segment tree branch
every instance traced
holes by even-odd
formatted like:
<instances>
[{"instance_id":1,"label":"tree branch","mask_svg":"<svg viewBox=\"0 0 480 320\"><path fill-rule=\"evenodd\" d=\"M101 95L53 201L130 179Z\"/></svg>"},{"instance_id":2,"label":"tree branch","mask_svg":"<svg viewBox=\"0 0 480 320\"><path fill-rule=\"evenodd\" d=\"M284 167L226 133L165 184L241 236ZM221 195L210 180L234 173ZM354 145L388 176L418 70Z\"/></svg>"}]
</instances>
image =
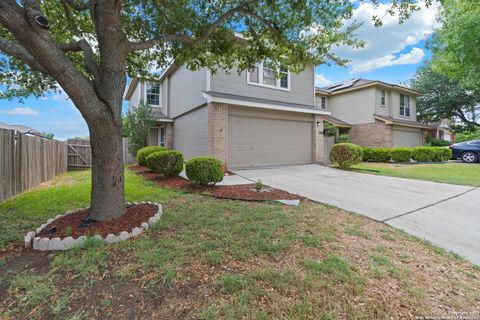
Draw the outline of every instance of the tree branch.
<instances>
[{"instance_id":1,"label":"tree branch","mask_svg":"<svg viewBox=\"0 0 480 320\"><path fill-rule=\"evenodd\" d=\"M10 56L16 57L26 64L32 69L43 73L48 74L48 73L42 65L38 63L28 50L20 45L10 41L0 36L0 51L1 51Z\"/></svg>"},{"instance_id":2,"label":"tree branch","mask_svg":"<svg viewBox=\"0 0 480 320\"><path fill-rule=\"evenodd\" d=\"M78 11L84 11L90 9L92 9L95 4L96 0L89 0L86 2L79 1L81 2L79 2L75 0L62 0L63 3L65 3L72 8Z\"/></svg>"},{"instance_id":3,"label":"tree branch","mask_svg":"<svg viewBox=\"0 0 480 320\"><path fill-rule=\"evenodd\" d=\"M59 45L60 49L64 52L79 52L79 51L83 52L85 65L86 69L98 80L99 72L98 65L95 60L93 50L89 44L84 38L80 40L75 42Z\"/></svg>"},{"instance_id":4,"label":"tree branch","mask_svg":"<svg viewBox=\"0 0 480 320\"><path fill-rule=\"evenodd\" d=\"M234 8L227 11L223 14L206 29L201 36L197 38L193 38L188 36L182 35L167 35L157 38L135 43L131 42L128 43L128 52L145 50L168 41L175 41L184 43L192 45L197 45L206 41L207 41L211 34L224 22L236 14L239 14L246 17L249 16L258 20L268 26L271 30L276 30L270 22L264 18L253 12L247 11L243 6L239 6Z\"/></svg>"}]
</instances>

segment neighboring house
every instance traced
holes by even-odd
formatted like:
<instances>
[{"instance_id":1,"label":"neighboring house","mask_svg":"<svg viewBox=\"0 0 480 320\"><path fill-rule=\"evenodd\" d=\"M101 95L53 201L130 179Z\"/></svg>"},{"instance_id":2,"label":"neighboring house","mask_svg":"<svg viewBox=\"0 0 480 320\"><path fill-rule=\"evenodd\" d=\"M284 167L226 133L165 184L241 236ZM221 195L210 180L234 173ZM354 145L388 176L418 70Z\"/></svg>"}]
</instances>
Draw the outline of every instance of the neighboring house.
<instances>
[{"instance_id":1,"label":"neighboring house","mask_svg":"<svg viewBox=\"0 0 480 320\"><path fill-rule=\"evenodd\" d=\"M381 147L412 147L424 144L427 130L433 127L416 121L416 98L420 93L406 87L386 83L380 81L355 78L321 88L316 88L316 104L318 109L331 112L332 119L325 119L340 129L339 131L350 135L351 141L362 146Z\"/></svg>"},{"instance_id":2,"label":"neighboring house","mask_svg":"<svg viewBox=\"0 0 480 320\"><path fill-rule=\"evenodd\" d=\"M157 119L156 126L150 130L150 145L162 145L182 151L186 160L199 156L212 156L219 159L230 168L246 168L250 167L314 163L324 161L323 138L323 119L331 113L315 105L314 67L308 65L303 72L293 73L283 66L277 71L268 62L259 64L252 70L243 72L220 70L213 74L207 69L192 71L181 65L171 64L163 73L157 83L133 79L127 88L125 99L129 101L129 106L134 107L143 100L153 106Z\"/></svg>"},{"instance_id":3,"label":"neighboring house","mask_svg":"<svg viewBox=\"0 0 480 320\"><path fill-rule=\"evenodd\" d=\"M433 138L441 139L447 141L451 143L455 143L456 139L455 131L451 128L449 119L442 119L442 120L436 123L430 123L430 124L433 128L426 133L428 134Z\"/></svg>"},{"instance_id":4,"label":"neighboring house","mask_svg":"<svg viewBox=\"0 0 480 320\"><path fill-rule=\"evenodd\" d=\"M29 127L22 125L10 125L0 122L0 129L4 129L17 131L23 134L31 135L40 137L45 138L46 138L45 134L39 131Z\"/></svg>"}]
</instances>

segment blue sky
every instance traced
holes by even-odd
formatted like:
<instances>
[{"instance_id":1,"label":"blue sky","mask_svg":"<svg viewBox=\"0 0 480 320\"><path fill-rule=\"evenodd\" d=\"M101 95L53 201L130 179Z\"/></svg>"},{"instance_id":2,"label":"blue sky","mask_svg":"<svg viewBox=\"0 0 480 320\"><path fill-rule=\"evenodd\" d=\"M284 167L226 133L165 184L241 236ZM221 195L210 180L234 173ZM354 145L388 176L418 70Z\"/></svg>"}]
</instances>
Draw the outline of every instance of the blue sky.
<instances>
[{"instance_id":1,"label":"blue sky","mask_svg":"<svg viewBox=\"0 0 480 320\"><path fill-rule=\"evenodd\" d=\"M315 67L316 77L316 85L321 86L351 78L363 78L380 80L391 83L403 83L412 77L419 66L426 60L430 58L430 52L425 47L426 40L432 33L435 26L435 15L438 7L424 8L416 13L403 24L399 24L396 17L385 16L383 20L384 24L382 28L375 28L371 20L372 15L382 16L388 6L384 4L377 8L365 2L354 10L353 18L364 23L357 32L358 37L366 42L366 46L362 49L354 50L350 48L334 48L335 52L342 57L350 59L350 63L345 67L323 65ZM41 131L54 133L56 138L61 139L78 136L88 136L88 129L83 119L65 94L51 94L41 98L28 98L21 102L17 100L10 101L0 100L0 121L9 124L17 124L26 125Z\"/></svg>"}]
</instances>

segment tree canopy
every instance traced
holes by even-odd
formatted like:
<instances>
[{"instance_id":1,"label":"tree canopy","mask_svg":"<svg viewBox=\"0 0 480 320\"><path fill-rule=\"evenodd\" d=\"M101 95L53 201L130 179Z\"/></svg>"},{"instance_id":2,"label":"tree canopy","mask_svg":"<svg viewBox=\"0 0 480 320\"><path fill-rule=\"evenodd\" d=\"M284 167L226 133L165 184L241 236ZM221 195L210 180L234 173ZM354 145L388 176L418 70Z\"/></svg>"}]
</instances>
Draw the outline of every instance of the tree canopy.
<instances>
[{"instance_id":1,"label":"tree canopy","mask_svg":"<svg viewBox=\"0 0 480 320\"><path fill-rule=\"evenodd\" d=\"M465 88L474 89L480 89L480 1L443 0L439 18L442 25L436 32L432 42L433 56L432 58L434 70L460 82Z\"/></svg>"},{"instance_id":2,"label":"tree canopy","mask_svg":"<svg viewBox=\"0 0 480 320\"><path fill-rule=\"evenodd\" d=\"M435 72L432 68L431 63L428 63L417 70L416 76L412 79L410 84L413 89L423 93L417 100L418 119L427 122L437 122L443 119L451 119L461 122L460 129L472 129L476 127L480 127L480 90L466 90L459 81L451 79L445 75Z\"/></svg>"},{"instance_id":3,"label":"tree canopy","mask_svg":"<svg viewBox=\"0 0 480 320\"><path fill-rule=\"evenodd\" d=\"M112 29L99 34L101 25L99 1L62 0L22 1L23 7L14 0L6 0L0 7L0 49L6 56L0 56L0 80L8 89L0 94L0 98L24 97L30 95L40 96L47 91L59 89L55 77L19 42L19 38L11 29L22 27L7 23L9 10L21 15L23 11L32 17L42 15L46 17L50 28L39 31L69 59L78 71L91 81L97 81L102 62L102 37L107 37L114 32L120 34L125 45L116 49L125 51L127 72L130 77L151 75L150 71L164 68L172 58L194 69L206 66L212 68L236 66L243 70L266 57L289 65L290 69L302 69L307 62L315 65L333 62L342 65L347 61L331 52L332 47L342 45L357 47L362 45L362 41L355 38L354 30L359 24L349 21L354 5L363 1L339 0L297 1L291 0L269 1L206 1L202 0L184 1L145 1L141 0L107 1L101 2L114 2L121 19ZM406 19L417 7L408 0L395 0L387 14L399 14L400 20ZM241 32L245 40L240 46L234 32ZM382 17L372 17L380 25Z\"/></svg>"}]
</instances>

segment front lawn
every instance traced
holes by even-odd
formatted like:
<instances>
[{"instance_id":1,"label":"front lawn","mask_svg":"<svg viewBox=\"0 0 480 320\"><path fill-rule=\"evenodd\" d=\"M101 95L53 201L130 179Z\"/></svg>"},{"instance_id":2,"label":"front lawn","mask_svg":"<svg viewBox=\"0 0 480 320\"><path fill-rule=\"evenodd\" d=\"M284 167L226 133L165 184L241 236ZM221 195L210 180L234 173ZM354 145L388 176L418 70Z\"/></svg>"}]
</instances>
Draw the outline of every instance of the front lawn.
<instances>
[{"instance_id":1,"label":"front lawn","mask_svg":"<svg viewBox=\"0 0 480 320\"><path fill-rule=\"evenodd\" d=\"M71 319L281 319L364 319L409 318L416 316L445 316L455 311L472 311L480 309L480 269L454 255L387 226L336 208L305 201L298 207L287 207L279 204L222 200L160 188L126 170L127 199L158 201L164 203L164 214L156 227L133 240L109 246L91 239L81 248L59 253L44 253L30 250L10 253L0 261L0 318ZM3 233L7 231L1 245L5 247L21 238L24 231L63 211L88 204L89 172L67 173L49 184L0 205Z\"/></svg>"},{"instance_id":2,"label":"front lawn","mask_svg":"<svg viewBox=\"0 0 480 320\"><path fill-rule=\"evenodd\" d=\"M363 163L355 165L352 168L361 172L366 173L388 176L437 182L471 186L480 186L480 164L474 164L453 163L435 164L407 164L385 163L363 162Z\"/></svg>"}]
</instances>

